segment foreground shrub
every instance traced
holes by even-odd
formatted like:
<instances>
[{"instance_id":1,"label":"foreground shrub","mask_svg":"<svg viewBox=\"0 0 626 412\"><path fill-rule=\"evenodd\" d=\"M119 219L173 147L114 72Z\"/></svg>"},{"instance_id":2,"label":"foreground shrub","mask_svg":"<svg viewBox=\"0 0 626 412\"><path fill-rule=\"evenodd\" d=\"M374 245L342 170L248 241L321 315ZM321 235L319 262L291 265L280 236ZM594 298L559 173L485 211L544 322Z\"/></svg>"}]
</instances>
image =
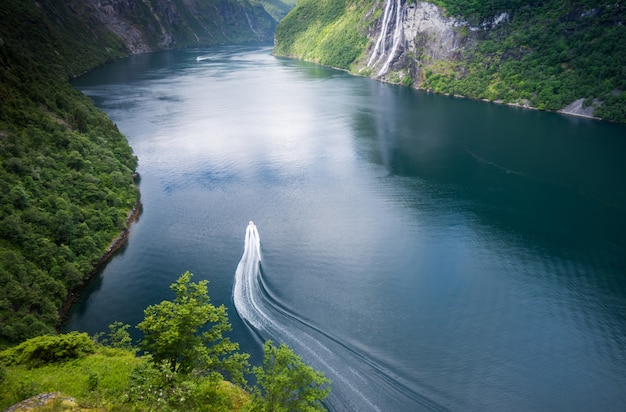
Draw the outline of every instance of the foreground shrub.
<instances>
[{"instance_id":1,"label":"foreground shrub","mask_svg":"<svg viewBox=\"0 0 626 412\"><path fill-rule=\"evenodd\" d=\"M87 354L95 352L95 344L86 333L71 332L67 334L63 334L55 336L51 335L42 336L30 339L0 353L0 361L8 365L23 365L34 366L66 360L79 358Z\"/></svg>"}]
</instances>

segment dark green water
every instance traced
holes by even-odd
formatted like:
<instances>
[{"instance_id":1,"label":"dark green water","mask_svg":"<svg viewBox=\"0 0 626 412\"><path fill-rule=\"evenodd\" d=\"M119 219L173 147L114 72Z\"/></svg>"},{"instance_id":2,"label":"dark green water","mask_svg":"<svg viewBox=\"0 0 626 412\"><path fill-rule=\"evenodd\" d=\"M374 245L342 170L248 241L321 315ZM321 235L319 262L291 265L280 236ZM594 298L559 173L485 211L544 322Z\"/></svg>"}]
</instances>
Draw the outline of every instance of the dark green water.
<instances>
[{"instance_id":1,"label":"dark green water","mask_svg":"<svg viewBox=\"0 0 626 412\"><path fill-rule=\"evenodd\" d=\"M427 94L311 65L272 57L267 47L225 47L136 56L104 67L77 80L75 84L104 109L128 137L139 159L144 213L132 229L129 244L108 266L75 308L66 327L95 333L117 320L136 325L147 305L172 297L167 286L188 269L199 279L208 279L213 303L228 305L234 338L258 358L259 345L233 305L233 278L243 250L247 223L253 219L261 238L261 291L241 305L263 312L253 333L288 343L306 360L334 379L329 409L399 411L427 410L484 411L622 410L626 402L626 126Z\"/></svg>"}]
</instances>

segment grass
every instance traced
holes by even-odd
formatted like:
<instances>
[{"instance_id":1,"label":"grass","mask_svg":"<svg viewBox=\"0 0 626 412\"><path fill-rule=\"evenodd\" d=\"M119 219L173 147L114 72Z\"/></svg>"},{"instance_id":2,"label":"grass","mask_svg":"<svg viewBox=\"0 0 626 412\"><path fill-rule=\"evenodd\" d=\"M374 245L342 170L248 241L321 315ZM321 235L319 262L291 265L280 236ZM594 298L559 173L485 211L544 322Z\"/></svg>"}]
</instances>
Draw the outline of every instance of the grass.
<instances>
[{"instance_id":1,"label":"grass","mask_svg":"<svg viewBox=\"0 0 626 412\"><path fill-rule=\"evenodd\" d=\"M7 367L6 379L0 386L0 410L4 410L10 406L41 393L58 392L72 396L81 407L90 408L103 408L107 410L115 410L126 389L132 369L144 360L136 357L134 351L105 348L100 348L96 354L64 362L49 364L36 368L29 368L23 365Z\"/></svg>"}]
</instances>

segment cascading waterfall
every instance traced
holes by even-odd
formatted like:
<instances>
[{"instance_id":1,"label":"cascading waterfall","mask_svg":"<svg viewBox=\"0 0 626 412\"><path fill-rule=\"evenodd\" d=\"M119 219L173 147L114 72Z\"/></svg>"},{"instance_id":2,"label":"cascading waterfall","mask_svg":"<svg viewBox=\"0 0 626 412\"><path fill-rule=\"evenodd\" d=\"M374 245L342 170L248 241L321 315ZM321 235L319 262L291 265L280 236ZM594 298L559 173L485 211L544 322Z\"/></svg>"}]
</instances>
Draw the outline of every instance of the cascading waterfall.
<instances>
[{"instance_id":1,"label":"cascading waterfall","mask_svg":"<svg viewBox=\"0 0 626 412\"><path fill-rule=\"evenodd\" d=\"M415 402L420 403L430 410L441 410L439 406L428 399L411 391L387 373L385 369L353 349L306 322L295 313L290 312L275 300L264 285L261 264L260 236L254 223L250 221L246 229L244 251L235 273L233 292L234 305L239 315L255 334L263 339L271 339L278 343L285 343L307 363L316 369L322 371L332 382L332 389L326 404L331 411L382 411L381 407L385 410L394 411L407 410L407 405L415 406ZM368 377L373 372L378 377L375 381ZM409 403L404 403L404 397L411 399ZM361 373L359 368L367 372Z\"/></svg>"},{"instance_id":2,"label":"cascading waterfall","mask_svg":"<svg viewBox=\"0 0 626 412\"><path fill-rule=\"evenodd\" d=\"M386 74L392 61L396 56L402 37L402 7L401 0L386 0L385 9L383 15L381 30L375 45L374 50L367 64L368 67L376 67L384 58L384 63L378 73L378 77ZM390 35L392 39L391 50L387 53L386 41Z\"/></svg>"},{"instance_id":3,"label":"cascading waterfall","mask_svg":"<svg viewBox=\"0 0 626 412\"><path fill-rule=\"evenodd\" d=\"M389 23L389 11L393 0L387 0L384 12L383 17L382 27L377 41L373 52L367 64L368 68L369 67L377 65L384 55L386 34L387 32L387 27ZM381 46L383 51L379 54Z\"/></svg>"}]
</instances>

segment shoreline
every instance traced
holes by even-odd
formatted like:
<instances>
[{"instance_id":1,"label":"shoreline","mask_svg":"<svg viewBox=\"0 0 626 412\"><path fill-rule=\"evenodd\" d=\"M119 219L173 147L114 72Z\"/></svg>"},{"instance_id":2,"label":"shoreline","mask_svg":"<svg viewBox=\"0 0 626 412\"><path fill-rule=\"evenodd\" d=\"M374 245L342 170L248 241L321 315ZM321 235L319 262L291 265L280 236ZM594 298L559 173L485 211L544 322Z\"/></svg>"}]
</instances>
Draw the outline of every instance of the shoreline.
<instances>
[{"instance_id":1,"label":"shoreline","mask_svg":"<svg viewBox=\"0 0 626 412\"><path fill-rule=\"evenodd\" d=\"M79 286L69 292L66 298L58 311L60 322L55 328L58 333L61 326L64 322L69 311L84 290L94 278L101 272L112 257L127 243L131 227L138 219L143 209L143 205L139 199L128 214L125 223L125 227L115 239L113 239L106 251L97 261L94 265L92 269Z\"/></svg>"},{"instance_id":2,"label":"shoreline","mask_svg":"<svg viewBox=\"0 0 626 412\"><path fill-rule=\"evenodd\" d=\"M548 113L556 113L583 119L597 120L605 122L616 122L572 109L577 105L581 105L584 99L580 98L561 109L553 110L543 109L525 104L521 104L517 102L505 102L501 100L492 100L481 98L477 98L450 93L438 92L412 84L410 85L405 85L401 83L388 80L385 76L380 77L360 74L360 71L354 72L350 70L322 64L314 60L300 58L300 57L288 55L277 55L272 52L271 55L278 58L282 58L296 60L314 64L335 70L341 71L353 76L369 78L382 83L403 87L435 95L446 96L501 105L518 108L538 111Z\"/></svg>"}]
</instances>

